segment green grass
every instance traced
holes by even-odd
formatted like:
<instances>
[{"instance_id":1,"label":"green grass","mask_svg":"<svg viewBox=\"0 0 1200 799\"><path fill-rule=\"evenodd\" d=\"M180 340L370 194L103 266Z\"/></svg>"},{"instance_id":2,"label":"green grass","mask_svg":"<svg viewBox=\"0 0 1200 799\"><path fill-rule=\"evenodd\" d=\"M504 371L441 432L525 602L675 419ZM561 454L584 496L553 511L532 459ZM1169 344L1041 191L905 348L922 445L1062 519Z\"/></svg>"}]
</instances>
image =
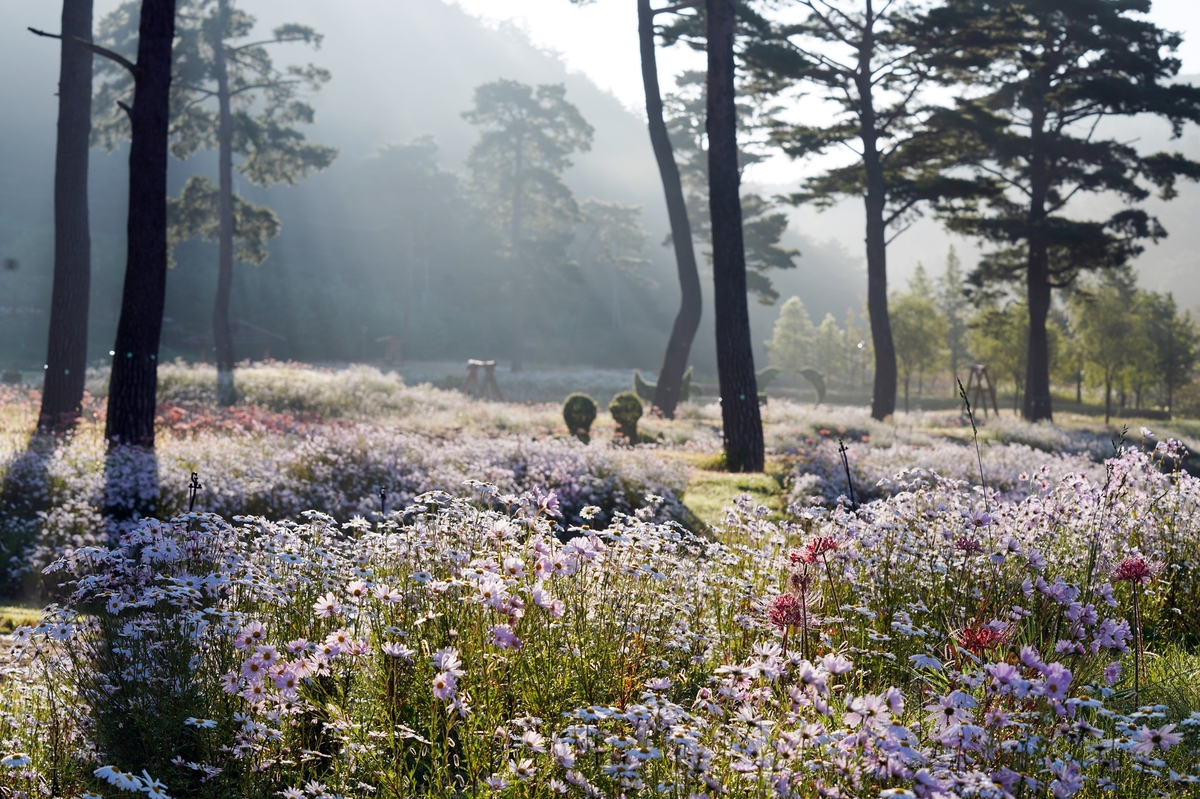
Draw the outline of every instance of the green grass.
<instances>
[{"instance_id":1,"label":"green grass","mask_svg":"<svg viewBox=\"0 0 1200 799\"><path fill-rule=\"evenodd\" d=\"M0 634L9 634L18 626L25 625L35 626L38 622L41 614L41 607L32 605L0 605Z\"/></svg>"},{"instance_id":2,"label":"green grass","mask_svg":"<svg viewBox=\"0 0 1200 799\"><path fill-rule=\"evenodd\" d=\"M1167 706L1172 717L1185 718L1191 713L1200 710L1200 653L1194 653L1168 643L1158 652L1147 652L1145 668L1147 678L1139 699L1139 704L1162 704ZM1126 658L1124 664L1127 673L1132 674L1132 658Z\"/></svg>"},{"instance_id":3,"label":"green grass","mask_svg":"<svg viewBox=\"0 0 1200 799\"><path fill-rule=\"evenodd\" d=\"M745 493L750 494L756 503L764 505L772 510L772 517L779 517L786 506L782 479L788 471L781 462L773 461L767 463L767 473L730 473L719 469L724 465L722 457L702 456L691 460L695 469L683 496L683 503L692 514L711 527L724 522L724 509L733 503L734 498Z\"/></svg>"}]
</instances>

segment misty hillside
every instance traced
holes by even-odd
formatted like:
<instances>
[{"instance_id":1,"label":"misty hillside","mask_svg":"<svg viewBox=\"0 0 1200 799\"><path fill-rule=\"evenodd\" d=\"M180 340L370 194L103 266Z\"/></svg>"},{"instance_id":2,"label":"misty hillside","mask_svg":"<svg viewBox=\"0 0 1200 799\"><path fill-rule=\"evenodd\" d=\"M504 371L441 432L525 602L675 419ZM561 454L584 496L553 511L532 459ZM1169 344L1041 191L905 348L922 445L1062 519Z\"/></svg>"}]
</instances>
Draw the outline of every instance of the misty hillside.
<instances>
[{"instance_id":1,"label":"misty hillside","mask_svg":"<svg viewBox=\"0 0 1200 799\"><path fill-rule=\"evenodd\" d=\"M639 284L631 287L619 329L606 324L607 282L586 273L565 289L586 308L594 305L598 324L582 324L587 311L540 303L536 290L521 297L546 329L530 359L656 369L678 301L672 252L661 245L668 229L659 180L642 119L511 27L493 28L438 0L379 5L359 0L332 5L309 0L281 3L246 2L264 30L289 20L311 24L326 36L319 52L281 53L281 62L310 60L331 70L333 78L313 99L318 121L306 131L312 141L336 145L341 152L331 168L290 189L238 186L247 199L272 206L284 225L262 267L236 267L233 315L287 337L270 354L306 360L346 360L380 356L379 337L404 333L410 358L504 357L509 327L496 305L495 265L485 263L465 241L455 241L411 268L380 198L389 189L378 162L380 149L429 134L435 138L441 168L458 174L477 133L460 115L471 106L475 86L504 77L531 83L560 83L596 131L592 151L577 155L565 179L579 200L594 198L642 206L649 263ZM3 356L32 365L42 358L52 252L51 188L57 48L18 27L0 30L4 66L28 77L0 88L6 113L0 123L7 156L0 165L0 257L17 259L21 269L4 275ZM91 354L102 357L110 347L120 302L126 181L125 153L93 150L92 187L94 270ZM785 243L804 252L795 269L772 276L782 296L801 295L814 317L860 309L865 279L855 250L821 235L821 244L790 231ZM213 244L187 241L177 251L178 265L169 278L163 355L196 357L184 340L209 329L217 250ZM193 171L215 177L215 157L203 152L186 163L171 161L171 190L174 194ZM692 358L703 373L714 369L710 304ZM778 308L750 304L759 359ZM48 6L8 15L34 26L55 29L54 10ZM98 2L97 18L116 5Z\"/></svg>"}]
</instances>

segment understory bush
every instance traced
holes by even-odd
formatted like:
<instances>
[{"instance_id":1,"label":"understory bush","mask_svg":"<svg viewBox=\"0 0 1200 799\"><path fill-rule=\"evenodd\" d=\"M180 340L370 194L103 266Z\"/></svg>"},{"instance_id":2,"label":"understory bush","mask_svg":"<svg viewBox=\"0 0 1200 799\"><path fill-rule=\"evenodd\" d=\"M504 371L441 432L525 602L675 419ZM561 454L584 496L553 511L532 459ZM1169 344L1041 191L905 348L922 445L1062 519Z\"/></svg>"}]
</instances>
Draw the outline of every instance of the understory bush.
<instances>
[{"instance_id":1,"label":"understory bush","mask_svg":"<svg viewBox=\"0 0 1200 799\"><path fill-rule=\"evenodd\" d=\"M310 512L292 521L196 514L138 524L113 547L82 547L53 564L52 573L73 581L73 596L35 628L18 629L16 659L0 689L21 704L0 704L7 730L0 767L7 790L80 797L85 792L143 791L153 797L545 796L796 797L1030 797L1194 795L1200 760L1200 719L1187 655L1176 648L1184 624L1169 598L1196 589L1186 568L1200 556L1200 480L1161 468L1173 444L1123 452L1096 477L1034 475L1022 500L932 476L858 508L795 506L785 522L743 499L730 509L718 543L656 521L660 499L599 525L592 507L580 510L580 524L560 518L556 496L473 483L465 496L426 492L374 522Z\"/></svg>"}]
</instances>

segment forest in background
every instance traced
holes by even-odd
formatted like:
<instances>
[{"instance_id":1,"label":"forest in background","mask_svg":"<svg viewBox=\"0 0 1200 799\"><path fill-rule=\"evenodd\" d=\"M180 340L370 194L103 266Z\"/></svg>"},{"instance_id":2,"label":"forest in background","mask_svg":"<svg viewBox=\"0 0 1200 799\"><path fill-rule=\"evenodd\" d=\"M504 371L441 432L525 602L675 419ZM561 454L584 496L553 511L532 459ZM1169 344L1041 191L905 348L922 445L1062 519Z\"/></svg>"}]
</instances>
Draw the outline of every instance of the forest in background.
<instances>
[{"instance_id":1,"label":"forest in background","mask_svg":"<svg viewBox=\"0 0 1200 799\"><path fill-rule=\"evenodd\" d=\"M531 310L529 362L657 369L679 294L659 182L642 120L510 26L491 28L438 0L420 0L389 11L406 23L394 29L402 41L388 55L403 60L379 94L378 108L346 103L365 79L353 62L354 48L336 38L336 20L309 20L326 36L322 49L302 57L329 68L334 78L312 97L317 121L306 130L311 140L337 146L341 153L328 169L293 187L258 188L241 179L238 192L249 201L271 206L283 224L264 264L235 267L231 316L287 337L270 348L271 357L321 362L379 360L387 350L376 338L402 335L410 359L508 358L511 296L503 293L504 271L496 246L469 212L465 195L467 154L478 132L462 119L476 86L504 77L532 84L560 84L596 132L591 150L575 156L563 179L579 203L592 199L638 207L646 237L638 268L619 277L619 324L615 324L612 267L586 250L588 230L582 225L568 255L580 268L554 275L523 300ZM0 163L0 259L14 260L19 268L0 272L0 367L38 370L44 357L53 254L52 184L54 99L55 50L23 30L0 31L7 59L45 64L45 86L29 81L5 88L7 113L0 123L11 156ZM93 150L91 161L93 273L89 358L105 360L115 332L124 262L127 149ZM815 314L861 311L864 271L851 246L791 229L784 232L781 245L801 251L794 269L774 271L771 278L782 297L800 293ZM168 277L162 358L199 358L199 350L182 342L210 329L217 245L191 240L176 247L176 265ZM691 358L701 374L715 374L709 279L703 279L707 307ZM216 154L202 151L185 161L170 160L169 192L176 197L191 173L216 174ZM762 359L778 306L750 303L756 357ZM401 223L409 204L426 205L429 222L411 250ZM420 34L429 29L460 43L452 53ZM422 78L433 64L442 78L435 92ZM431 193L416 200L404 193L418 185ZM262 357L261 347L239 357Z\"/></svg>"}]
</instances>

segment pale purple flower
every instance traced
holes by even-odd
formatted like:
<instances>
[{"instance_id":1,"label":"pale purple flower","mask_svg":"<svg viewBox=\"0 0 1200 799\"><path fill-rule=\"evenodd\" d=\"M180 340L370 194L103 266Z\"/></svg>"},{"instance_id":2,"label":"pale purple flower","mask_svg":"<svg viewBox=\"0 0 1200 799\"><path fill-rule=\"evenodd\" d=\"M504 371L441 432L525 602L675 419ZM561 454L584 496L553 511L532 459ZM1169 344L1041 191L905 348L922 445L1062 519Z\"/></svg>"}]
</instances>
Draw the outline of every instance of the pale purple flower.
<instances>
[{"instance_id":1,"label":"pale purple flower","mask_svg":"<svg viewBox=\"0 0 1200 799\"><path fill-rule=\"evenodd\" d=\"M523 645L521 639L517 636L509 625L503 624L492 626L490 631L491 635L491 642L495 645L501 648L519 650Z\"/></svg>"},{"instance_id":2,"label":"pale purple flower","mask_svg":"<svg viewBox=\"0 0 1200 799\"><path fill-rule=\"evenodd\" d=\"M1144 725L1135 733L1137 743L1131 748L1135 752L1146 755L1152 755L1155 749L1167 750L1182 741L1182 736L1172 732L1176 725L1171 723L1157 729L1151 729Z\"/></svg>"},{"instance_id":3,"label":"pale purple flower","mask_svg":"<svg viewBox=\"0 0 1200 799\"><path fill-rule=\"evenodd\" d=\"M1053 663L1046 666L1044 670L1044 694L1047 698L1061 701L1066 699L1073 676L1070 670L1058 663Z\"/></svg>"},{"instance_id":4,"label":"pale purple flower","mask_svg":"<svg viewBox=\"0 0 1200 799\"><path fill-rule=\"evenodd\" d=\"M453 699L457 685L457 679L454 673L449 671L443 671L435 676L432 683L432 692L434 697L443 701Z\"/></svg>"},{"instance_id":5,"label":"pale purple flower","mask_svg":"<svg viewBox=\"0 0 1200 799\"><path fill-rule=\"evenodd\" d=\"M1114 661L1107 666L1104 671L1104 678L1107 685L1111 686L1120 680L1121 672L1121 663L1118 661Z\"/></svg>"},{"instance_id":6,"label":"pale purple flower","mask_svg":"<svg viewBox=\"0 0 1200 799\"><path fill-rule=\"evenodd\" d=\"M411 663L416 651L400 642L386 642L381 647L382 652L389 656L407 661Z\"/></svg>"},{"instance_id":7,"label":"pale purple flower","mask_svg":"<svg viewBox=\"0 0 1200 799\"><path fill-rule=\"evenodd\" d=\"M327 593L313 603L313 608L315 615L319 618L329 618L341 612L341 606L334 594Z\"/></svg>"}]
</instances>

